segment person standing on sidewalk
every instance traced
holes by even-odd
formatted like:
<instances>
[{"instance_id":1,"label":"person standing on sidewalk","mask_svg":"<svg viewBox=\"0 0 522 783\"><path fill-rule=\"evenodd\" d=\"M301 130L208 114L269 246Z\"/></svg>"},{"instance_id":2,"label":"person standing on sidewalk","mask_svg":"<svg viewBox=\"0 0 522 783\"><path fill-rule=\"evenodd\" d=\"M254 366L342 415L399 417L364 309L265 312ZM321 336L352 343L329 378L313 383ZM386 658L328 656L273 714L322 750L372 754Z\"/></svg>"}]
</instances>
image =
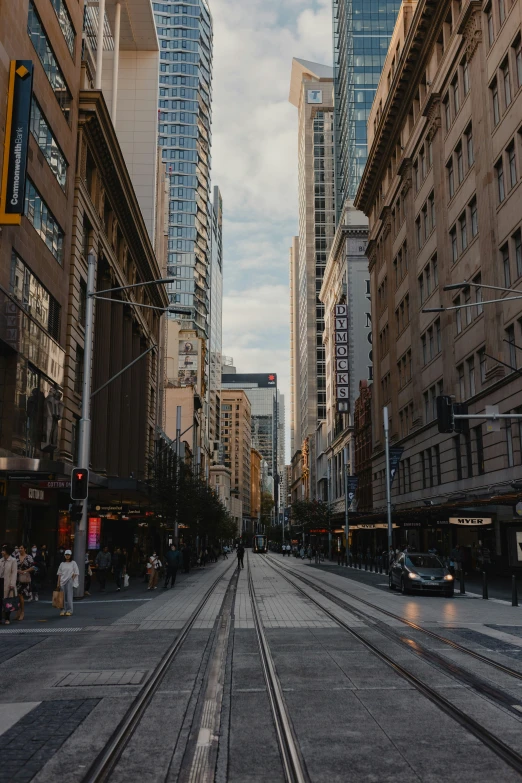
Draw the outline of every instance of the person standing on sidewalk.
<instances>
[{"instance_id":1,"label":"person standing on sidewalk","mask_svg":"<svg viewBox=\"0 0 522 783\"><path fill-rule=\"evenodd\" d=\"M65 550L64 554L65 560L59 565L57 576L57 589L61 589L64 594L64 604L63 608L60 612L60 616L71 616L73 613L73 588L79 586L79 570L77 564L72 558L72 550Z\"/></svg>"},{"instance_id":2,"label":"person standing on sidewalk","mask_svg":"<svg viewBox=\"0 0 522 783\"><path fill-rule=\"evenodd\" d=\"M2 548L0 560L0 595L2 599L17 596L17 563L15 558L11 556L9 549L5 544ZM10 624L10 613L5 611L5 624Z\"/></svg>"},{"instance_id":3,"label":"person standing on sidewalk","mask_svg":"<svg viewBox=\"0 0 522 783\"><path fill-rule=\"evenodd\" d=\"M176 580L177 570L183 565L183 559L175 544L171 544L169 551L166 554L166 573L164 585L165 590L169 588L169 580L173 588Z\"/></svg>"},{"instance_id":4,"label":"person standing on sidewalk","mask_svg":"<svg viewBox=\"0 0 522 783\"><path fill-rule=\"evenodd\" d=\"M116 548L112 556L112 565L113 573L115 578L116 586L116 591L120 591L122 586L123 568L123 557L120 548Z\"/></svg>"},{"instance_id":5,"label":"person standing on sidewalk","mask_svg":"<svg viewBox=\"0 0 522 783\"><path fill-rule=\"evenodd\" d=\"M42 588L46 578L46 568L44 558L34 543L30 552L34 562L34 570L31 574L33 599L37 602L39 599L39 593Z\"/></svg>"},{"instance_id":6,"label":"person standing on sidewalk","mask_svg":"<svg viewBox=\"0 0 522 783\"><path fill-rule=\"evenodd\" d=\"M243 545L241 541L237 548L238 569L244 568L244 556L245 550Z\"/></svg>"},{"instance_id":7,"label":"person standing on sidewalk","mask_svg":"<svg viewBox=\"0 0 522 783\"><path fill-rule=\"evenodd\" d=\"M159 571L162 565L155 551L152 556L149 558L149 562L147 564L147 570L149 578L149 583L148 590L152 590L157 589L157 584L159 576Z\"/></svg>"},{"instance_id":8,"label":"person standing on sidewalk","mask_svg":"<svg viewBox=\"0 0 522 783\"><path fill-rule=\"evenodd\" d=\"M27 552L24 545L20 545L17 552L15 548L15 558L17 562L18 571L17 576L17 589L20 600L20 610L17 620L24 620L24 606L25 600L32 601L32 588L31 584L32 574L34 570L34 562L32 557Z\"/></svg>"},{"instance_id":9,"label":"person standing on sidewalk","mask_svg":"<svg viewBox=\"0 0 522 783\"><path fill-rule=\"evenodd\" d=\"M105 592L106 581L107 577L107 571L111 568L112 562L112 557L106 545L103 549L98 552L95 563L97 567L97 578L100 585L100 592Z\"/></svg>"}]
</instances>

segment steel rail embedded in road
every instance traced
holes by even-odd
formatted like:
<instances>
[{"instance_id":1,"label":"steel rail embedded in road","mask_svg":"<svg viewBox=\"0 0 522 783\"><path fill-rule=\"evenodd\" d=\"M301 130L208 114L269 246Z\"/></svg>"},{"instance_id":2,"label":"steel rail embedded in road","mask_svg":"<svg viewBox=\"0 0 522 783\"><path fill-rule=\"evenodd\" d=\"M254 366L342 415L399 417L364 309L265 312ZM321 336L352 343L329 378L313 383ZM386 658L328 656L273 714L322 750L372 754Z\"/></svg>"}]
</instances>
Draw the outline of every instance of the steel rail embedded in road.
<instances>
[{"instance_id":1,"label":"steel rail embedded in road","mask_svg":"<svg viewBox=\"0 0 522 783\"><path fill-rule=\"evenodd\" d=\"M300 587L285 574L282 568L274 565L270 557L266 561L274 571L279 574L296 590L314 604L326 615L355 638L365 647L391 668L404 679L410 683L420 692L446 714L471 733L513 769L522 775L522 756L510 747L479 723L457 707L443 696L381 650L316 600ZM313 585L311 589L318 589Z\"/></svg>"},{"instance_id":2,"label":"steel rail embedded in road","mask_svg":"<svg viewBox=\"0 0 522 783\"><path fill-rule=\"evenodd\" d=\"M248 554L247 555L247 575L255 628L258 641L263 671L266 683L269 700L272 712L286 780L290 783L309 783L310 779L300 752L298 745L286 707L280 684L277 676L257 604Z\"/></svg>"},{"instance_id":3,"label":"steel rail embedded in road","mask_svg":"<svg viewBox=\"0 0 522 783\"><path fill-rule=\"evenodd\" d=\"M287 569L297 579L342 608L349 611L364 622L372 624L380 633L393 642L401 645L422 659L436 666L448 675L470 687L479 694L512 713L520 719L522 715L522 705L516 697L497 687L473 672L467 670L414 640L401 635L398 631L389 627L382 621L334 594L328 590L323 589L292 569ZM324 584L323 580L317 580ZM343 589L342 593L347 594Z\"/></svg>"},{"instance_id":4,"label":"steel rail embedded in road","mask_svg":"<svg viewBox=\"0 0 522 783\"><path fill-rule=\"evenodd\" d=\"M499 663L480 653L469 649L450 639L428 629L422 627L410 620L378 606L340 587L330 585L319 577L314 575L310 577L314 579L322 584L343 594L393 619L400 621L407 626L474 658L506 674L522 681L522 672L516 670L503 664ZM322 588L318 588L313 582L307 581L307 579L290 567L290 573L316 589L320 592ZM278 567L283 568L278 562Z\"/></svg>"},{"instance_id":5,"label":"steel rail embedded in road","mask_svg":"<svg viewBox=\"0 0 522 783\"><path fill-rule=\"evenodd\" d=\"M130 706L111 736L103 749L94 760L81 783L105 783L109 778L160 684L171 663L183 645L196 620L207 603L217 585L230 572L230 568L214 580L181 630L179 635L163 656Z\"/></svg>"}]
</instances>

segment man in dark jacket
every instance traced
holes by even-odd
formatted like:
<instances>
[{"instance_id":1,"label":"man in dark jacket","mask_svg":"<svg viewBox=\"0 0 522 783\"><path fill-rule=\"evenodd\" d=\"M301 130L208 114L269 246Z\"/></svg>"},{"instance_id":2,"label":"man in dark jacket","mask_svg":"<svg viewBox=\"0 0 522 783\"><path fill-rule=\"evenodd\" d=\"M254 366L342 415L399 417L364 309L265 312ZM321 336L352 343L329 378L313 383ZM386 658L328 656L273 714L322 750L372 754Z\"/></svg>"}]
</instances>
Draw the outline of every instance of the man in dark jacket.
<instances>
[{"instance_id":1,"label":"man in dark jacket","mask_svg":"<svg viewBox=\"0 0 522 783\"><path fill-rule=\"evenodd\" d=\"M183 563L183 558L181 554L177 549L176 545L172 544L169 551L167 552L165 557L167 566L164 587L166 590L169 586L169 580L173 588L174 586L178 568L182 567Z\"/></svg>"},{"instance_id":2,"label":"man in dark jacket","mask_svg":"<svg viewBox=\"0 0 522 783\"><path fill-rule=\"evenodd\" d=\"M95 562L97 569L97 578L100 585L100 592L105 592L107 573L110 569L112 565L112 556L106 545L103 549L98 552Z\"/></svg>"},{"instance_id":3,"label":"man in dark jacket","mask_svg":"<svg viewBox=\"0 0 522 783\"><path fill-rule=\"evenodd\" d=\"M245 550L243 544L240 542L237 548L238 569L239 568L244 568L244 562L243 564Z\"/></svg>"}]
</instances>

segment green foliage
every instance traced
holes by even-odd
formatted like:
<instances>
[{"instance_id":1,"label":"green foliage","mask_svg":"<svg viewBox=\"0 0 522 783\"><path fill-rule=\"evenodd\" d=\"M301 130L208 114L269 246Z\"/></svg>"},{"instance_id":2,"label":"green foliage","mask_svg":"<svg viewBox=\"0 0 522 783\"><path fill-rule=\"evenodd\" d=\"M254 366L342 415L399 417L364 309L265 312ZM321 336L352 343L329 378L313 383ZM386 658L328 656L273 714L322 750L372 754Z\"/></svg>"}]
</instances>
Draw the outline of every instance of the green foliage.
<instances>
[{"instance_id":1,"label":"green foliage","mask_svg":"<svg viewBox=\"0 0 522 783\"><path fill-rule=\"evenodd\" d=\"M274 507L274 500L272 496L269 492L263 491L261 494L261 501L260 518L260 522L266 527L270 526L272 521L272 511Z\"/></svg>"},{"instance_id":2,"label":"green foliage","mask_svg":"<svg viewBox=\"0 0 522 783\"><path fill-rule=\"evenodd\" d=\"M294 502L291 507L291 526L296 528L296 533L304 532L307 533L310 529L319 528L328 529L330 525L330 511L327 503L321 503L316 500L310 501L303 500Z\"/></svg>"}]
</instances>

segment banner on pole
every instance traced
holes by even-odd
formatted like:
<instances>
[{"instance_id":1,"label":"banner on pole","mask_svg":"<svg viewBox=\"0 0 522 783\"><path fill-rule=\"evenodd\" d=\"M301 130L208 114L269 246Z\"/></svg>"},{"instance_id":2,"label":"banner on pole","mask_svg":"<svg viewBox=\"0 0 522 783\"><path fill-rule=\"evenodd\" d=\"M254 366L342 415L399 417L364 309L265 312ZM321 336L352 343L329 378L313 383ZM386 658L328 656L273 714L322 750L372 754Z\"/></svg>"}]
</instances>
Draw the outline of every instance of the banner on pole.
<instances>
[{"instance_id":1,"label":"banner on pole","mask_svg":"<svg viewBox=\"0 0 522 783\"><path fill-rule=\"evenodd\" d=\"M402 456L404 449L403 447L392 447L389 449L390 475L390 489L399 465L400 460Z\"/></svg>"},{"instance_id":2,"label":"banner on pole","mask_svg":"<svg viewBox=\"0 0 522 783\"><path fill-rule=\"evenodd\" d=\"M346 476L346 486L348 498L348 502L349 506L350 506L354 498L358 483L358 476Z\"/></svg>"}]
</instances>

